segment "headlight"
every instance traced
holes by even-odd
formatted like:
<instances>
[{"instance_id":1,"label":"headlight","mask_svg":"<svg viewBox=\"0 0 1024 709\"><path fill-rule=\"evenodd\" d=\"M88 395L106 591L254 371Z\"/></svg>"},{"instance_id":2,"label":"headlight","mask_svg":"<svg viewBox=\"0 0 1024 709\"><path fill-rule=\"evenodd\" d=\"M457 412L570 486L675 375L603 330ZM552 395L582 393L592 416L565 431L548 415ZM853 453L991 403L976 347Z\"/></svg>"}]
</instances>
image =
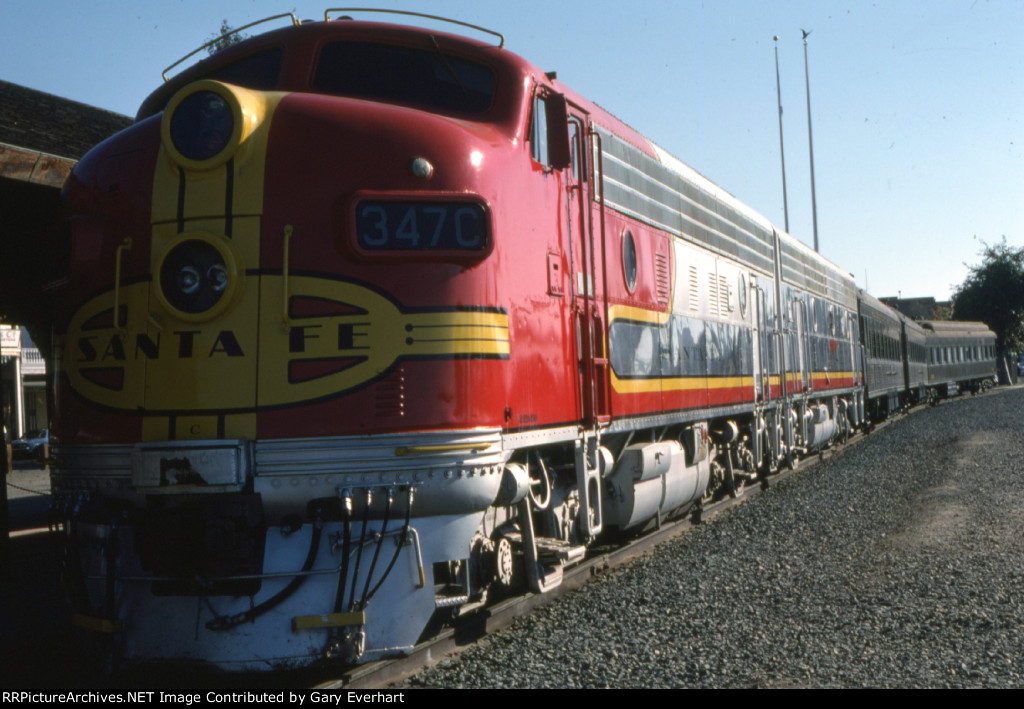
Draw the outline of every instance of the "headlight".
<instances>
[{"instance_id":1,"label":"headlight","mask_svg":"<svg viewBox=\"0 0 1024 709\"><path fill-rule=\"evenodd\" d=\"M243 274L231 243L225 238L202 232L194 232L181 235L173 241L156 266L157 293L158 299L179 318L190 321L201 321L211 319L229 307L239 289Z\"/></svg>"},{"instance_id":2,"label":"headlight","mask_svg":"<svg viewBox=\"0 0 1024 709\"><path fill-rule=\"evenodd\" d=\"M234 131L234 117L231 108L225 99L212 91L200 91L187 96L177 105L170 119L170 135L172 143L179 153L190 160L203 161L215 156L227 147Z\"/></svg>"},{"instance_id":3,"label":"headlight","mask_svg":"<svg viewBox=\"0 0 1024 709\"><path fill-rule=\"evenodd\" d=\"M265 94L211 80L202 80L186 86L169 101L162 118L161 131L163 145L169 156L176 164L189 170L206 171L222 165L237 154L265 114L266 100Z\"/></svg>"}]
</instances>

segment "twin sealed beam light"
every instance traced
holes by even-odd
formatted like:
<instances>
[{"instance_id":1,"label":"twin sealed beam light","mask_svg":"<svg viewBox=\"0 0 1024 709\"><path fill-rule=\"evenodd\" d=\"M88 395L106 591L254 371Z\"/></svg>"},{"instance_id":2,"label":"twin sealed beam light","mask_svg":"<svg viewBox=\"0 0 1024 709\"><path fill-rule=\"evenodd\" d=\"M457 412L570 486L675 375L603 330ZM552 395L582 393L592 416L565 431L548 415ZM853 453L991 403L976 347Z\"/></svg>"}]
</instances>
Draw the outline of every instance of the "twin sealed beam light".
<instances>
[{"instance_id":1,"label":"twin sealed beam light","mask_svg":"<svg viewBox=\"0 0 1024 709\"><path fill-rule=\"evenodd\" d=\"M225 311L232 303L238 293L244 276L234 245L229 239L209 233L197 231L180 234L167 248L155 269L158 281L157 296L161 303L180 319L195 322L211 319Z\"/></svg>"}]
</instances>

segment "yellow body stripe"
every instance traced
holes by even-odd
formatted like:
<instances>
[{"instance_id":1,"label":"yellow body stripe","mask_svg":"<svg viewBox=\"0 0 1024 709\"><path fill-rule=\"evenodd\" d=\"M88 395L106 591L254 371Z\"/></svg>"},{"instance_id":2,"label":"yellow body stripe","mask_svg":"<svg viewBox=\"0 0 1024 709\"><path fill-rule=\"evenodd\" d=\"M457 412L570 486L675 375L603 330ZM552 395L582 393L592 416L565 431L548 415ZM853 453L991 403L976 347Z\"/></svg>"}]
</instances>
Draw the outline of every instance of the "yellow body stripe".
<instances>
[{"instance_id":1,"label":"yellow body stripe","mask_svg":"<svg viewBox=\"0 0 1024 709\"><path fill-rule=\"evenodd\" d=\"M681 391L689 391L710 390L732 388L754 388L754 376L736 376L714 377L702 376L629 379L620 379L611 371L611 381L613 389L617 392L623 394L636 394Z\"/></svg>"}]
</instances>

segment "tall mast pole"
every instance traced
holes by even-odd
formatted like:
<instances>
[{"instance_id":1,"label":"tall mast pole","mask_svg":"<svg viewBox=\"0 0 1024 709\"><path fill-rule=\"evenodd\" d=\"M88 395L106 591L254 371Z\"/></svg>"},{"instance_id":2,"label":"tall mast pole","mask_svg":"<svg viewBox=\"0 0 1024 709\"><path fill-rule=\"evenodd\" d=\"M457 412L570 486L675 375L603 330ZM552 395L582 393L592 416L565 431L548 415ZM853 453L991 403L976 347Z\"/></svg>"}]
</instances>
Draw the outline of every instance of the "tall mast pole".
<instances>
[{"instance_id":1,"label":"tall mast pole","mask_svg":"<svg viewBox=\"0 0 1024 709\"><path fill-rule=\"evenodd\" d=\"M777 85L778 115L779 122L780 148L782 176L782 182L784 206L785 228L786 232L789 233L788 197L787 199L786 174L784 153L783 130L783 110L781 102L781 90L777 42L779 41L777 35L772 38L775 42L775 62Z\"/></svg>"},{"instance_id":2,"label":"tall mast pole","mask_svg":"<svg viewBox=\"0 0 1024 709\"><path fill-rule=\"evenodd\" d=\"M808 61L807 38L811 31L801 30L803 36L803 40L805 60L805 79L807 99L808 125L810 160L810 168L814 243L814 251L819 252L818 224L817 221L816 198L814 169L813 140L811 118L811 106L809 84L809 66Z\"/></svg>"}]
</instances>

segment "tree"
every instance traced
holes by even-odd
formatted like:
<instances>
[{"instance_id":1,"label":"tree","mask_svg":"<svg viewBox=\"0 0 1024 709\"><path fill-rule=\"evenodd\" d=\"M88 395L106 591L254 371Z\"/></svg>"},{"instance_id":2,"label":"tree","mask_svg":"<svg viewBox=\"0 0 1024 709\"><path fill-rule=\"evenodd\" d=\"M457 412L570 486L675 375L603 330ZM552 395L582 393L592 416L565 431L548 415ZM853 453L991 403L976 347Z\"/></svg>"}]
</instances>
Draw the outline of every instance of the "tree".
<instances>
[{"instance_id":1,"label":"tree","mask_svg":"<svg viewBox=\"0 0 1024 709\"><path fill-rule=\"evenodd\" d=\"M210 38L212 41L207 48L207 52L211 55L240 42L247 38L248 36L238 32L231 27L226 19L223 19L221 24L219 33L212 34Z\"/></svg>"},{"instance_id":2,"label":"tree","mask_svg":"<svg viewBox=\"0 0 1024 709\"><path fill-rule=\"evenodd\" d=\"M972 320L985 322L996 334L998 355L1003 358L1009 353L1024 352L1024 247L1012 247L1007 244L1005 235L1000 243L993 246L983 243L982 262L979 266L970 266L970 273L953 295L953 312L955 320Z\"/></svg>"},{"instance_id":3,"label":"tree","mask_svg":"<svg viewBox=\"0 0 1024 709\"><path fill-rule=\"evenodd\" d=\"M928 319L936 321L949 321L953 319L951 306L947 305L936 304L929 315Z\"/></svg>"}]
</instances>

